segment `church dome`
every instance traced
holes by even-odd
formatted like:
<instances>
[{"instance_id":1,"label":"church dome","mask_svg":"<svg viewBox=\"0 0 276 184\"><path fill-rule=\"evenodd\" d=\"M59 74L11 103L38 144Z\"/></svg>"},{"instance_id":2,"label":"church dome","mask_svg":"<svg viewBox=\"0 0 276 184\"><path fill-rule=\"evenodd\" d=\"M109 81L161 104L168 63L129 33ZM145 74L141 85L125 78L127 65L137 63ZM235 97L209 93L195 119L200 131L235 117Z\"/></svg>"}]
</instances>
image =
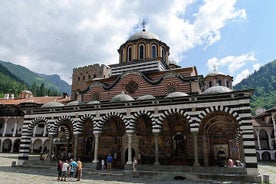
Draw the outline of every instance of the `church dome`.
<instances>
[{"instance_id":1,"label":"church dome","mask_svg":"<svg viewBox=\"0 0 276 184\"><path fill-rule=\"evenodd\" d=\"M57 102L49 102L44 104L40 107L42 108L55 107L60 107L64 106L64 104Z\"/></svg>"},{"instance_id":2,"label":"church dome","mask_svg":"<svg viewBox=\"0 0 276 184\"><path fill-rule=\"evenodd\" d=\"M131 96L126 94L123 92L113 97L110 102L123 102L130 101L134 101L134 100Z\"/></svg>"},{"instance_id":3,"label":"church dome","mask_svg":"<svg viewBox=\"0 0 276 184\"><path fill-rule=\"evenodd\" d=\"M152 33L148 32L147 32L144 28L141 32L135 33L129 37L127 41L129 41L141 39L154 39L159 40L159 37L156 35Z\"/></svg>"},{"instance_id":4,"label":"church dome","mask_svg":"<svg viewBox=\"0 0 276 184\"><path fill-rule=\"evenodd\" d=\"M206 75L206 77L208 77L220 75L224 75L224 74L215 70L216 71L213 71Z\"/></svg>"},{"instance_id":5,"label":"church dome","mask_svg":"<svg viewBox=\"0 0 276 184\"><path fill-rule=\"evenodd\" d=\"M138 100L149 100L154 99L156 98L152 95L143 95L145 96L141 96L136 99Z\"/></svg>"},{"instance_id":6,"label":"church dome","mask_svg":"<svg viewBox=\"0 0 276 184\"><path fill-rule=\"evenodd\" d=\"M171 92L173 93L169 93L165 98L169 98L180 97L187 96L189 95L183 92Z\"/></svg>"},{"instance_id":7,"label":"church dome","mask_svg":"<svg viewBox=\"0 0 276 184\"><path fill-rule=\"evenodd\" d=\"M233 90L227 87L223 86L214 86L209 88L208 88L201 94L214 94L223 93L232 92Z\"/></svg>"},{"instance_id":8,"label":"church dome","mask_svg":"<svg viewBox=\"0 0 276 184\"><path fill-rule=\"evenodd\" d=\"M94 100L95 101L89 101L87 104L91 105L94 104L92 105L96 104L100 104L100 101Z\"/></svg>"},{"instance_id":9,"label":"church dome","mask_svg":"<svg viewBox=\"0 0 276 184\"><path fill-rule=\"evenodd\" d=\"M69 102L69 103L65 105L68 106L81 105L86 104L84 102L80 101L71 101L73 102Z\"/></svg>"}]
</instances>

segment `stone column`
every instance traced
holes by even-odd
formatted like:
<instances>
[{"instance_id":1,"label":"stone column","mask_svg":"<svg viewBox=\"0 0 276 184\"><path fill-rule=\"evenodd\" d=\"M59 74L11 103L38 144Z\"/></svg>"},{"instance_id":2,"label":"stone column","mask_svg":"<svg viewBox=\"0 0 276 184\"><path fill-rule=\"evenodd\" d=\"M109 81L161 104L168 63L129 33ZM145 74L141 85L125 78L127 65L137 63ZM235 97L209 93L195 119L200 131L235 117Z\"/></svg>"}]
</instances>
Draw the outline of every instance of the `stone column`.
<instances>
[{"instance_id":1,"label":"stone column","mask_svg":"<svg viewBox=\"0 0 276 184\"><path fill-rule=\"evenodd\" d=\"M37 128L37 125L35 125L33 133L33 137L35 137Z\"/></svg>"},{"instance_id":2,"label":"stone column","mask_svg":"<svg viewBox=\"0 0 276 184\"><path fill-rule=\"evenodd\" d=\"M78 152L77 154L78 150L77 151L78 147L78 134L75 134L74 137L74 152L73 156L74 160L77 160Z\"/></svg>"},{"instance_id":3,"label":"stone column","mask_svg":"<svg viewBox=\"0 0 276 184\"><path fill-rule=\"evenodd\" d=\"M2 135L2 137L5 137L7 126L6 118L5 120L4 129Z\"/></svg>"},{"instance_id":4,"label":"stone column","mask_svg":"<svg viewBox=\"0 0 276 184\"><path fill-rule=\"evenodd\" d=\"M96 163L95 164L99 162L98 159L98 152L99 138L99 133L94 133L95 140L95 144L94 157L94 161L93 159L92 163Z\"/></svg>"},{"instance_id":5,"label":"stone column","mask_svg":"<svg viewBox=\"0 0 276 184\"><path fill-rule=\"evenodd\" d=\"M47 132L47 128L46 123L44 126L43 137L45 137Z\"/></svg>"},{"instance_id":6,"label":"stone column","mask_svg":"<svg viewBox=\"0 0 276 184\"><path fill-rule=\"evenodd\" d=\"M200 166L198 158L198 145L197 138L198 132L192 132L194 144L194 162L193 166Z\"/></svg>"},{"instance_id":7,"label":"stone column","mask_svg":"<svg viewBox=\"0 0 276 184\"><path fill-rule=\"evenodd\" d=\"M10 153L13 153L14 145L14 140L12 140L11 144L11 148Z\"/></svg>"},{"instance_id":8,"label":"stone column","mask_svg":"<svg viewBox=\"0 0 276 184\"><path fill-rule=\"evenodd\" d=\"M274 136L275 147L276 145L276 119L275 118L276 114L272 114L273 130ZM276 149L276 147L273 148Z\"/></svg>"},{"instance_id":9,"label":"stone column","mask_svg":"<svg viewBox=\"0 0 276 184\"><path fill-rule=\"evenodd\" d=\"M154 165L160 165L159 160L159 151L158 140L159 132L154 132L155 147L155 160Z\"/></svg>"},{"instance_id":10,"label":"stone column","mask_svg":"<svg viewBox=\"0 0 276 184\"><path fill-rule=\"evenodd\" d=\"M51 155L53 151L53 141L54 135L52 134L49 135L50 139L50 143L49 154ZM51 157L50 158L51 160Z\"/></svg>"},{"instance_id":11,"label":"stone column","mask_svg":"<svg viewBox=\"0 0 276 184\"><path fill-rule=\"evenodd\" d=\"M127 133L128 139L128 160L126 164L132 164L132 138L133 134L131 133Z\"/></svg>"},{"instance_id":12,"label":"stone column","mask_svg":"<svg viewBox=\"0 0 276 184\"><path fill-rule=\"evenodd\" d=\"M14 127L13 136L14 138L16 136L17 128L18 123L16 122Z\"/></svg>"}]
</instances>

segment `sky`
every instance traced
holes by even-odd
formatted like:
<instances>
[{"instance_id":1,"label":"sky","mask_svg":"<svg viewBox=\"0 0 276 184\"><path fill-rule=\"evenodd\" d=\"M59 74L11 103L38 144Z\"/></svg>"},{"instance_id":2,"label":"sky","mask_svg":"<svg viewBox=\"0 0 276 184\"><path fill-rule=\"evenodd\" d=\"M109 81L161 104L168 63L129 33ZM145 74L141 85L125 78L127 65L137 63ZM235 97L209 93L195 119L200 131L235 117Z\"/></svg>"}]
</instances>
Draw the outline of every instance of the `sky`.
<instances>
[{"instance_id":1,"label":"sky","mask_svg":"<svg viewBox=\"0 0 276 184\"><path fill-rule=\"evenodd\" d=\"M205 76L215 70L234 77L233 84L236 84L262 66L276 59L276 0L270 0L139 0L29 0L0 0L0 60L22 65L35 72L46 74L57 74L71 85L72 69L98 63L107 65L119 63L119 55L117 50L131 35L142 30L141 21L146 20L146 30L155 34L170 47L170 59L175 61L182 67L196 66L199 75Z\"/></svg>"}]
</instances>

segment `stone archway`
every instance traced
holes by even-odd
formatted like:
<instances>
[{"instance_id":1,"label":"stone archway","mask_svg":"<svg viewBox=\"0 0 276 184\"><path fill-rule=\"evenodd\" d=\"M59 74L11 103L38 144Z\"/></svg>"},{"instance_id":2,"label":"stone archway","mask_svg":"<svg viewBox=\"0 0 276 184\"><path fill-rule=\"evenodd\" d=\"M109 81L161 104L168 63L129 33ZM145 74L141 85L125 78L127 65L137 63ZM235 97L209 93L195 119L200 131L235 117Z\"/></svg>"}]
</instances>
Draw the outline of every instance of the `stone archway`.
<instances>
[{"instance_id":1,"label":"stone archway","mask_svg":"<svg viewBox=\"0 0 276 184\"><path fill-rule=\"evenodd\" d=\"M126 133L125 129L125 125L121 117L117 116L112 116L108 118L107 118L103 125L101 134L99 138L98 157L99 161L100 160L104 159L105 161L107 155L110 154L113 156L113 167L118 168L122 168L124 163L123 164L122 144L122 138L125 133Z\"/></svg>"},{"instance_id":2,"label":"stone archway","mask_svg":"<svg viewBox=\"0 0 276 184\"><path fill-rule=\"evenodd\" d=\"M4 144L2 146L2 150L4 153L8 153L11 152L12 145L12 141L9 139L5 139L2 144Z\"/></svg>"},{"instance_id":3,"label":"stone archway","mask_svg":"<svg viewBox=\"0 0 276 184\"><path fill-rule=\"evenodd\" d=\"M13 148L13 152L16 153L20 152L19 151L20 143L20 139L16 139L13 144L14 144Z\"/></svg>"},{"instance_id":4,"label":"stone archway","mask_svg":"<svg viewBox=\"0 0 276 184\"><path fill-rule=\"evenodd\" d=\"M160 144L159 150L160 156L160 164L179 165L192 165L194 159L194 155L193 140L192 135L190 131L189 124L188 120L182 115L178 113L173 113L168 116L163 122L162 132L161 132L159 144Z\"/></svg>"},{"instance_id":5,"label":"stone archway","mask_svg":"<svg viewBox=\"0 0 276 184\"><path fill-rule=\"evenodd\" d=\"M199 158L200 162L206 166L210 165L211 166L215 165L220 166L224 166L227 159L230 158L234 160L243 160L241 157L240 146L241 142L239 124L232 115L225 112L217 111L216 112L212 112L206 115L200 124L199 132L198 136L199 152Z\"/></svg>"},{"instance_id":6,"label":"stone archway","mask_svg":"<svg viewBox=\"0 0 276 184\"><path fill-rule=\"evenodd\" d=\"M82 132L79 136L78 139L78 157L79 157L84 161L91 161L95 158L94 157L95 141L93 133L93 121L89 118L83 121Z\"/></svg>"}]
</instances>

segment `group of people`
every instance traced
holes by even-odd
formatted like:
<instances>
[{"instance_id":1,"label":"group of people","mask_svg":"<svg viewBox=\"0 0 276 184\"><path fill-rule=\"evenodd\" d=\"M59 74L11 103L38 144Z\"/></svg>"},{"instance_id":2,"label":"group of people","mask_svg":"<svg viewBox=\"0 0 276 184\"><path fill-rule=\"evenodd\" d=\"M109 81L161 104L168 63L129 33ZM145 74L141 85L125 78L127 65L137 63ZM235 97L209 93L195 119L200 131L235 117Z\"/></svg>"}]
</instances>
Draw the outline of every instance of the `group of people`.
<instances>
[{"instance_id":1,"label":"group of people","mask_svg":"<svg viewBox=\"0 0 276 184\"><path fill-rule=\"evenodd\" d=\"M245 165L243 163L238 160L236 160L236 164L234 164L234 162L230 157L227 162L227 167L242 167Z\"/></svg>"},{"instance_id":2,"label":"group of people","mask_svg":"<svg viewBox=\"0 0 276 184\"><path fill-rule=\"evenodd\" d=\"M134 156L132 164L133 166L133 177L135 177L139 176L137 169L138 162L136 158ZM113 158L111 154L109 154L106 159L107 166L107 170L110 172L112 168L112 166ZM105 162L102 158L101 163L101 170L104 170L105 168Z\"/></svg>"},{"instance_id":3,"label":"group of people","mask_svg":"<svg viewBox=\"0 0 276 184\"><path fill-rule=\"evenodd\" d=\"M66 162L62 162L62 160L58 160L57 168L58 172L58 179L56 180L62 181L66 181L67 178L72 180L73 178L77 178L76 182L77 181L80 181L80 178L82 174L82 162L81 162L79 157L77 162L72 159L68 160L70 161L66 160L64 161Z\"/></svg>"}]
</instances>

